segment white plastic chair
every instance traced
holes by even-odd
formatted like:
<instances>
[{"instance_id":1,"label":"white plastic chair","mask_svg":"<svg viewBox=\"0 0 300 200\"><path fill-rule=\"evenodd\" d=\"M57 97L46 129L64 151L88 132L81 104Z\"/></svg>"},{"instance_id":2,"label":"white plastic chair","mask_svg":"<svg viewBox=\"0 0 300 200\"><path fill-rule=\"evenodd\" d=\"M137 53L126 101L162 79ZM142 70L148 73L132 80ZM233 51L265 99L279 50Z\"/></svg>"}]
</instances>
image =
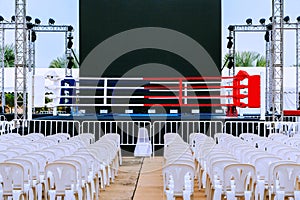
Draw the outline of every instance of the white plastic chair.
<instances>
[{"instance_id":1,"label":"white plastic chair","mask_svg":"<svg viewBox=\"0 0 300 200\"><path fill-rule=\"evenodd\" d=\"M22 165L17 163L11 163L5 162L7 163L0 163L0 174L3 180L2 187L2 191L0 191L0 196L2 196L5 198L12 197L12 199L18 199L22 198L26 200L28 200L28 196L24 186L24 178L26 178L25 173L25 171Z\"/></svg>"},{"instance_id":2,"label":"white plastic chair","mask_svg":"<svg viewBox=\"0 0 300 200\"><path fill-rule=\"evenodd\" d=\"M144 157L151 156L152 152L152 145L149 139L149 137L148 130L145 128L139 128L138 132L138 136L137 143L135 147L134 154L135 157Z\"/></svg>"},{"instance_id":3,"label":"white plastic chair","mask_svg":"<svg viewBox=\"0 0 300 200\"><path fill-rule=\"evenodd\" d=\"M46 165L45 169L45 173L46 177L47 180L52 179L55 186L55 188L51 188L52 184L48 181L46 181L46 195L45 193L46 199L53 200L57 197L66 197L66 199L71 198L73 198L77 200L79 199L78 194L77 187L76 189L77 182L81 182L81 176L78 176L77 170L75 166L72 164L64 162L54 162Z\"/></svg>"}]
</instances>

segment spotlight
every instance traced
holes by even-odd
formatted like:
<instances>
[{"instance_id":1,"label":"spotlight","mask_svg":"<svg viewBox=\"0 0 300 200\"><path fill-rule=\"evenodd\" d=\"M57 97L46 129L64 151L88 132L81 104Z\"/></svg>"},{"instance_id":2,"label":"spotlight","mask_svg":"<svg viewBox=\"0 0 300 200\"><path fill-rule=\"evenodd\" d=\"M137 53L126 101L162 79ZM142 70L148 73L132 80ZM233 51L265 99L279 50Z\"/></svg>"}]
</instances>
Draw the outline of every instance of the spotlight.
<instances>
[{"instance_id":1,"label":"spotlight","mask_svg":"<svg viewBox=\"0 0 300 200\"><path fill-rule=\"evenodd\" d=\"M54 25L55 24L55 20L51 18L50 18L48 22L49 25Z\"/></svg>"},{"instance_id":2,"label":"spotlight","mask_svg":"<svg viewBox=\"0 0 300 200\"><path fill-rule=\"evenodd\" d=\"M35 31L32 31L31 36L31 42L35 42L37 38L36 33Z\"/></svg>"},{"instance_id":3,"label":"spotlight","mask_svg":"<svg viewBox=\"0 0 300 200\"><path fill-rule=\"evenodd\" d=\"M300 16L297 17L297 22L300 23Z\"/></svg>"},{"instance_id":4,"label":"spotlight","mask_svg":"<svg viewBox=\"0 0 300 200\"><path fill-rule=\"evenodd\" d=\"M234 65L233 57L229 57L228 60L229 58L229 64L228 62L227 68L230 69L235 66Z\"/></svg>"},{"instance_id":5,"label":"spotlight","mask_svg":"<svg viewBox=\"0 0 300 200\"><path fill-rule=\"evenodd\" d=\"M232 39L234 38L232 37L227 37L228 41L229 39L227 46L228 49L231 49L233 45Z\"/></svg>"},{"instance_id":6,"label":"spotlight","mask_svg":"<svg viewBox=\"0 0 300 200\"><path fill-rule=\"evenodd\" d=\"M33 19L32 18L31 16L26 16L26 21L29 22Z\"/></svg>"},{"instance_id":7,"label":"spotlight","mask_svg":"<svg viewBox=\"0 0 300 200\"><path fill-rule=\"evenodd\" d=\"M231 24L228 28L229 31L234 31L235 27L232 25Z\"/></svg>"},{"instance_id":8,"label":"spotlight","mask_svg":"<svg viewBox=\"0 0 300 200\"><path fill-rule=\"evenodd\" d=\"M249 17L246 21L247 24L250 25L252 24L252 19L250 18Z\"/></svg>"},{"instance_id":9,"label":"spotlight","mask_svg":"<svg viewBox=\"0 0 300 200\"><path fill-rule=\"evenodd\" d=\"M0 14L0 22L4 21L4 19Z\"/></svg>"},{"instance_id":10,"label":"spotlight","mask_svg":"<svg viewBox=\"0 0 300 200\"><path fill-rule=\"evenodd\" d=\"M270 35L269 31L266 31L264 38L266 42L270 42Z\"/></svg>"},{"instance_id":11,"label":"spotlight","mask_svg":"<svg viewBox=\"0 0 300 200\"><path fill-rule=\"evenodd\" d=\"M272 22L272 15L269 19L270 22Z\"/></svg>"},{"instance_id":12,"label":"spotlight","mask_svg":"<svg viewBox=\"0 0 300 200\"><path fill-rule=\"evenodd\" d=\"M14 22L15 20L15 16L12 16L11 18L11 22Z\"/></svg>"},{"instance_id":13,"label":"spotlight","mask_svg":"<svg viewBox=\"0 0 300 200\"><path fill-rule=\"evenodd\" d=\"M31 23L29 22L25 25L27 25L27 29L31 29L35 26Z\"/></svg>"},{"instance_id":14,"label":"spotlight","mask_svg":"<svg viewBox=\"0 0 300 200\"><path fill-rule=\"evenodd\" d=\"M263 25L264 23L265 25L266 20L267 19L263 18L259 20L259 23Z\"/></svg>"},{"instance_id":15,"label":"spotlight","mask_svg":"<svg viewBox=\"0 0 300 200\"><path fill-rule=\"evenodd\" d=\"M290 17L288 16L284 17L283 19L287 24L290 20Z\"/></svg>"},{"instance_id":16,"label":"spotlight","mask_svg":"<svg viewBox=\"0 0 300 200\"><path fill-rule=\"evenodd\" d=\"M35 24L40 24L41 22L41 20L37 18L35 20Z\"/></svg>"},{"instance_id":17,"label":"spotlight","mask_svg":"<svg viewBox=\"0 0 300 200\"><path fill-rule=\"evenodd\" d=\"M73 26L69 25L71 26L68 26L68 30L69 32L73 31L74 27L73 29Z\"/></svg>"},{"instance_id":18,"label":"spotlight","mask_svg":"<svg viewBox=\"0 0 300 200\"><path fill-rule=\"evenodd\" d=\"M272 24L269 24L265 27L269 30L272 30L273 28Z\"/></svg>"},{"instance_id":19,"label":"spotlight","mask_svg":"<svg viewBox=\"0 0 300 200\"><path fill-rule=\"evenodd\" d=\"M68 69L72 69L72 68L74 65L73 58L72 57L68 57L69 63L68 61L67 67Z\"/></svg>"},{"instance_id":20,"label":"spotlight","mask_svg":"<svg viewBox=\"0 0 300 200\"><path fill-rule=\"evenodd\" d=\"M68 40L67 44L67 48L70 49L72 48L73 44L72 39L74 38L72 36L68 36L67 38Z\"/></svg>"}]
</instances>

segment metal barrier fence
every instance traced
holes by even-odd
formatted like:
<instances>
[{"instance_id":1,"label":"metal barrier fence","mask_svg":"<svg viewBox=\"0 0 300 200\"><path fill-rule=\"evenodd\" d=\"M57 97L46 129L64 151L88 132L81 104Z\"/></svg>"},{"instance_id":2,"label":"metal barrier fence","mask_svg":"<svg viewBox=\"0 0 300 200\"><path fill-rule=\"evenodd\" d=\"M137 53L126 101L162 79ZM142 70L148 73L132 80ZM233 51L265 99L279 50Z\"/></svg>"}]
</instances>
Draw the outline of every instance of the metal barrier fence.
<instances>
[{"instance_id":1,"label":"metal barrier fence","mask_svg":"<svg viewBox=\"0 0 300 200\"><path fill-rule=\"evenodd\" d=\"M83 121L81 127L81 132L82 134L87 133L94 133L95 135L95 140L97 140L104 135L108 133L116 133L120 135L120 144L123 145L136 145L139 131L140 128L146 128L148 131L149 137L152 138L151 123L148 121Z\"/></svg>"},{"instance_id":2,"label":"metal barrier fence","mask_svg":"<svg viewBox=\"0 0 300 200\"><path fill-rule=\"evenodd\" d=\"M300 134L300 122L292 122L288 121L276 122L259 122L251 121L253 122L245 121L229 121L224 123L224 133L231 134L235 136L239 136L242 133L253 133L263 137L268 137L269 134L275 133L279 133L291 136L295 134Z\"/></svg>"},{"instance_id":3,"label":"metal barrier fence","mask_svg":"<svg viewBox=\"0 0 300 200\"><path fill-rule=\"evenodd\" d=\"M164 134L169 133L176 133L180 135L183 139L185 142L189 142L189 135L192 133L203 133L207 135L207 136L214 137L214 134L223 132L223 122L219 121L155 121L153 124L153 145L163 145L164 143Z\"/></svg>"},{"instance_id":4,"label":"metal barrier fence","mask_svg":"<svg viewBox=\"0 0 300 200\"><path fill-rule=\"evenodd\" d=\"M53 120L28 120L24 122L23 121L22 128L18 129L14 129L13 132L16 132L22 135L25 135L31 133L41 133L45 135L45 136L57 134L55 133L67 133L72 137L77 135L80 134L80 122L78 121L71 121L59 120L61 121Z\"/></svg>"}]
</instances>

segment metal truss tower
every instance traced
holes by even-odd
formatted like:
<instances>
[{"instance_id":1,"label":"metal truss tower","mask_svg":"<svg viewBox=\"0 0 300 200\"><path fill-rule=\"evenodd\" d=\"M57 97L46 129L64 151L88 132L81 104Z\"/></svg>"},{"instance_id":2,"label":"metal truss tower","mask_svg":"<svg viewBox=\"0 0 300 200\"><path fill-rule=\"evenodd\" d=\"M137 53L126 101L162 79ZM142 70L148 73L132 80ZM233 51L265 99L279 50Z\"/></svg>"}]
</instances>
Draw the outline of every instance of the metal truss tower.
<instances>
[{"instance_id":1,"label":"metal truss tower","mask_svg":"<svg viewBox=\"0 0 300 200\"><path fill-rule=\"evenodd\" d=\"M14 100L14 117L17 128L19 125L19 120L26 120L27 106L26 107L27 91L26 83L27 77L27 67L26 63L27 47L27 41L26 18L26 0L15 0L15 77Z\"/></svg>"},{"instance_id":2,"label":"metal truss tower","mask_svg":"<svg viewBox=\"0 0 300 200\"><path fill-rule=\"evenodd\" d=\"M271 56L272 64L271 68L272 72L272 90L271 95L273 112L272 113L273 119L275 119L275 110L278 114L282 114L283 108L283 54L284 44L283 42L284 38L283 21L284 11L284 7L283 0L272 0L272 27L271 50Z\"/></svg>"},{"instance_id":3,"label":"metal truss tower","mask_svg":"<svg viewBox=\"0 0 300 200\"><path fill-rule=\"evenodd\" d=\"M297 109L300 108L300 104L299 100L300 102L299 87L300 75L299 71L300 65L300 24L299 20L297 24L296 35L296 103Z\"/></svg>"},{"instance_id":4,"label":"metal truss tower","mask_svg":"<svg viewBox=\"0 0 300 200\"><path fill-rule=\"evenodd\" d=\"M1 93L2 111L5 112L5 101L4 84L4 72L5 62L4 64L5 56L5 35L4 24L0 23L0 54L1 52L0 59L0 68L1 66L0 73L0 78L1 84L0 82Z\"/></svg>"}]
</instances>

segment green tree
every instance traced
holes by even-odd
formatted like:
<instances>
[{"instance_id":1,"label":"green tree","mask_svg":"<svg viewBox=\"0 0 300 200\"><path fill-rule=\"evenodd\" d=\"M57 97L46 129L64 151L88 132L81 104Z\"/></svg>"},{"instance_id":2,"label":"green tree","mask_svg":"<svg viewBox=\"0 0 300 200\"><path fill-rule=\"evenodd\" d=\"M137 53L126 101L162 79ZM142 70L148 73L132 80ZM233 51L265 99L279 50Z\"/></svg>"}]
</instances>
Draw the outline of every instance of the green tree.
<instances>
[{"instance_id":1,"label":"green tree","mask_svg":"<svg viewBox=\"0 0 300 200\"><path fill-rule=\"evenodd\" d=\"M62 57L57 57L57 58L51 61L49 68L65 68L68 63L68 59L64 56L60 56ZM76 61L74 60L76 59L73 59L73 63L74 63L72 68L79 68L79 67ZM78 58L77 54L76 57Z\"/></svg>"},{"instance_id":2,"label":"green tree","mask_svg":"<svg viewBox=\"0 0 300 200\"><path fill-rule=\"evenodd\" d=\"M11 108L15 107L14 106L14 94L10 93L6 93L5 96L5 100L6 106L10 107Z\"/></svg>"},{"instance_id":3,"label":"green tree","mask_svg":"<svg viewBox=\"0 0 300 200\"><path fill-rule=\"evenodd\" d=\"M266 65L266 61L265 56L262 55L256 52L247 51L243 51L241 52L236 52L235 55L235 66L238 67L254 67L252 66L261 67L265 67ZM224 58L224 62L226 61L229 55L227 53Z\"/></svg>"},{"instance_id":4,"label":"green tree","mask_svg":"<svg viewBox=\"0 0 300 200\"><path fill-rule=\"evenodd\" d=\"M9 44L11 45L5 45L4 48L4 67L14 67L15 57L13 44ZM2 55L2 51L0 51L1 54L0 55Z\"/></svg>"}]
</instances>

